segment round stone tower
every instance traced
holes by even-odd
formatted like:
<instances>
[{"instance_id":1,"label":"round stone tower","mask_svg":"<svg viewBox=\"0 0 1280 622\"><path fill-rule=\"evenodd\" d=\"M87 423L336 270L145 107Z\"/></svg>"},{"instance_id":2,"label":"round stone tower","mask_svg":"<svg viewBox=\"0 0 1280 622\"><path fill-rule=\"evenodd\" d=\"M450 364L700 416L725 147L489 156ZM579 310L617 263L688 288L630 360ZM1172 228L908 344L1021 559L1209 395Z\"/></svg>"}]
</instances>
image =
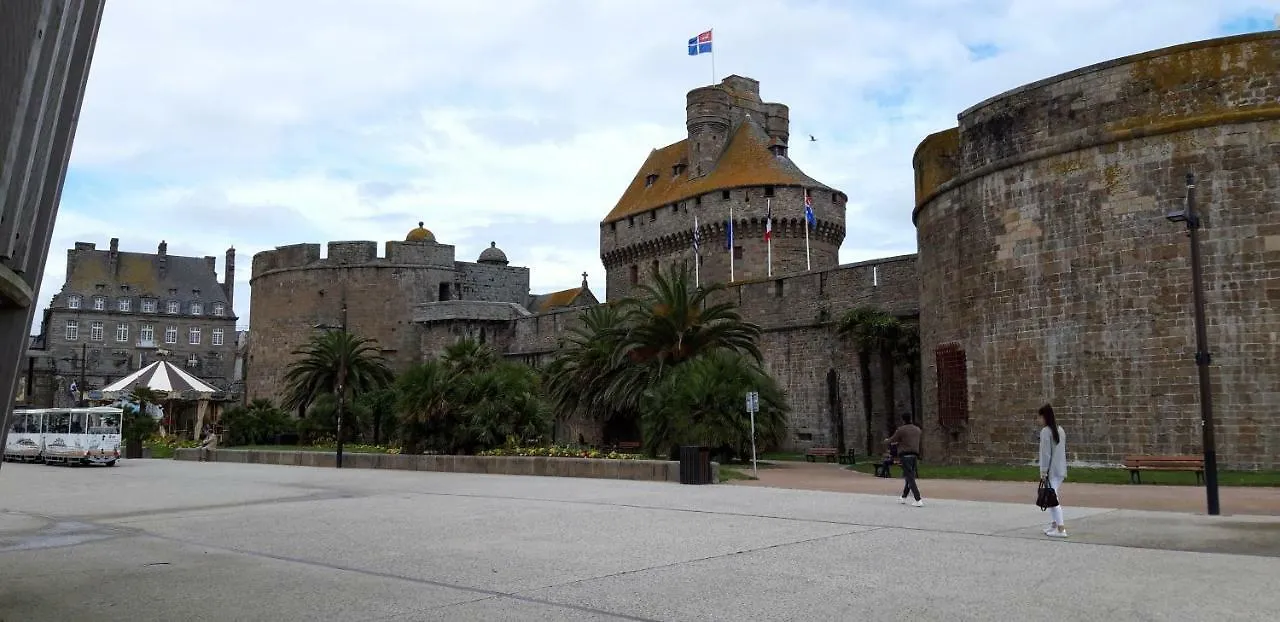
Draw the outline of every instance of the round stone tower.
<instances>
[{"instance_id":1,"label":"round stone tower","mask_svg":"<svg viewBox=\"0 0 1280 622\"><path fill-rule=\"evenodd\" d=\"M915 154L924 401L934 455L940 459L1025 461L1035 456L1033 415L1042 403L1052 402L1067 433L1070 460L1115 465L1128 453L1197 454L1202 451L1186 223L1170 222L1165 215L1185 209L1187 173L1196 175L1204 272L1219 462L1230 468L1280 467L1280 309L1280 98L1280 31L1191 43L1113 60L1033 83L976 105L959 115L959 127L926 137Z\"/></svg>"}]
</instances>

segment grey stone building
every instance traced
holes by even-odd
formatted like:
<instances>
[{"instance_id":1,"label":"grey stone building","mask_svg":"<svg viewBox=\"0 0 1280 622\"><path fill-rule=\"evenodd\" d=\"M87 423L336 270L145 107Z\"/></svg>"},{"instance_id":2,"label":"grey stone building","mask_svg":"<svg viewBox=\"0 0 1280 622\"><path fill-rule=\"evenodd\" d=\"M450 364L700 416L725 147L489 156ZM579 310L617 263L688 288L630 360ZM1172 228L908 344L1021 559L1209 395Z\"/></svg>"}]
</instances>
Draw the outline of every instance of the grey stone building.
<instances>
[{"instance_id":1,"label":"grey stone building","mask_svg":"<svg viewBox=\"0 0 1280 622\"><path fill-rule=\"evenodd\" d=\"M78 392L90 393L162 357L217 387L232 390L238 338L233 296L235 249L225 252L225 281L218 282L215 256L185 257L168 255L166 242L160 242L156 254L119 251L117 239L112 238L108 250L97 249L94 243L78 242L68 251L66 281L45 312L40 333L27 355L27 404L52 406L74 403Z\"/></svg>"},{"instance_id":2,"label":"grey stone building","mask_svg":"<svg viewBox=\"0 0 1280 622\"><path fill-rule=\"evenodd\" d=\"M242 367L247 400L264 398L277 402L283 397L285 374L296 357L293 353L313 336L320 326L343 326L361 337L374 340L393 368L400 372L466 335L484 342L500 342L512 319L564 308L597 305L598 301L584 282L578 287L541 295L531 295L529 268L510 265L507 255L493 243L472 262L456 260L455 246L440 243L420 222L402 241L386 241L382 257L375 241L328 242L326 257L322 257L320 244L295 244L257 253L253 260L251 286L253 325Z\"/></svg>"}]
</instances>

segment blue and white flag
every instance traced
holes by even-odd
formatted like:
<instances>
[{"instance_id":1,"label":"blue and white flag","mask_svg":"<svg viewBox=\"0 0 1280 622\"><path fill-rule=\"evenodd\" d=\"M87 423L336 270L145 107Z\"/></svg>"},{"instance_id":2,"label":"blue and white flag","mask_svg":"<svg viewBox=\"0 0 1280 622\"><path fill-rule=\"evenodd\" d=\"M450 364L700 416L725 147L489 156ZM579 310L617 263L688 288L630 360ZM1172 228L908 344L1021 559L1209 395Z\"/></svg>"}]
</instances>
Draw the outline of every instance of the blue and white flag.
<instances>
[{"instance_id":1,"label":"blue and white flag","mask_svg":"<svg viewBox=\"0 0 1280 622\"><path fill-rule=\"evenodd\" d=\"M708 30L688 40L688 55L693 56L700 54L712 53L712 31Z\"/></svg>"}]
</instances>

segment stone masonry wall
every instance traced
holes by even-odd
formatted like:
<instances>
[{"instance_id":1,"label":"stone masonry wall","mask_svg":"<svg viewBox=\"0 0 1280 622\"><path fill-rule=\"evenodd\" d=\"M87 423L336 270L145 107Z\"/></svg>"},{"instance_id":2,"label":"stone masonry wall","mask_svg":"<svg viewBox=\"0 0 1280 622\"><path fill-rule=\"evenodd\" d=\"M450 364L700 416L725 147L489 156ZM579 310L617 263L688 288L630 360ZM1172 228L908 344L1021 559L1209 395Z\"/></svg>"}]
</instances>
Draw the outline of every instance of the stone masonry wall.
<instances>
[{"instance_id":1,"label":"stone masonry wall","mask_svg":"<svg viewBox=\"0 0 1280 622\"><path fill-rule=\"evenodd\" d=\"M742 256L734 262L734 277L738 282L767 277L767 252L763 237L765 216L771 204L774 219L773 272L776 276L805 272L804 189L799 187L773 187L773 198L766 197L766 187L756 186L713 192L617 221L601 224L601 254L606 270L606 298L611 301L623 298L631 291L630 268L636 266L641 284L645 282L655 261L665 270L672 265L693 261L692 234L695 213L701 230L702 279L706 282L729 282L729 253L725 247L726 226L731 205L735 224L735 246L742 247ZM810 193L818 227L810 231L810 257L814 271L838 266L838 249L845 236L845 196L838 191L813 188Z\"/></svg>"},{"instance_id":2,"label":"stone masonry wall","mask_svg":"<svg viewBox=\"0 0 1280 622\"><path fill-rule=\"evenodd\" d=\"M738 304L745 319L760 324L764 331L761 342L766 368L787 389L793 410L786 449L800 450L815 446L835 446L839 427L843 425L847 445L863 456L867 437L867 418L863 408L862 385L856 350L835 334L834 322L842 313L862 305L872 305L911 319L917 314L918 286L914 255L853 264L799 275L739 283L719 294ZM576 322L581 309L542 314L516 320L505 349L506 356L534 364L547 362L554 355L558 338ZM900 370L895 378L895 404L889 409L884 402L883 371L873 356L872 420L874 451L881 451L880 440L890 418L910 410L909 384ZM834 369L842 406L841 416L833 416L827 383L828 371Z\"/></svg>"},{"instance_id":3,"label":"stone masonry wall","mask_svg":"<svg viewBox=\"0 0 1280 622\"><path fill-rule=\"evenodd\" d=\"M1185 45L1113 61L1042 81L978 105L960 116L958 165L953 179L921 190L916 213L920 253L924 399L929 444L954 461L1024 462L1035 458L1035 408L1052 401L1067 432L1070 460L1116 464L1129 453L1194 454L1202 451L1186 225L1165 220L1165 214L1184 208L1185 174L1197 175L1208 323L1220 463L1229 468L1280 467L1280 310L1280 46L1280 33L1264 33ZM964 348L967 361L969 423L945 430L938 426L935 348L952 342Z\"/></svg>"}]
</instances>

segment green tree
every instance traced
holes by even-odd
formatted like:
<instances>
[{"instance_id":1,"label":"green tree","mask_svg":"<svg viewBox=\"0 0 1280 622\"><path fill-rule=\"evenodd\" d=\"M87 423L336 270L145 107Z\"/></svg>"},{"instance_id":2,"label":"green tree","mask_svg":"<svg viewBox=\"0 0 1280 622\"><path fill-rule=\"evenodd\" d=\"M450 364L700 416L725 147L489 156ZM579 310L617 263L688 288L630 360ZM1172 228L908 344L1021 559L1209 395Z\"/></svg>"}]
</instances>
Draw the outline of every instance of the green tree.
<instances>
[{"instance_id":1,"label":"green tree","mask_svg":"<svg viewBox=\"0 0 1280 622\"><path fill-rule=\"evenodd\" d=\"M888 428L894 425L895 365L895 351L898 347L902 325L896 317L884 311L868 306L853 309L841 317L837 324L837 333L853 341L857 350L862 380L864 409L866 416L866 450L869 456L873 453L876 435L873 431L870 362L872 354L879 357L883 374L882 385L884 392L885 413L884 422L887 434L893 432Z\"/></svg>"},{"instance_id":2,"label":"green tree","mask_svg":"<svg viewBox=\"0 0 1280 622\"><path fill-rule=\"evenodd\" d=\"M757 391L760 397L760 410L755 417L757 450L768 450L779 444L785 437L788 406L785 393L773 378L753 359L741 353L719 349L693 359L667 375L662 382L646 393L644 414L642 418L646 447L650 454L660 454L686 444L711 446L723 460L749 455L751 444L751 418L745 409L744 397L748 392Z\"/></svg>"},{"instance_id":3,"label":"green tree","mask_svg":"<svg viewBox=\"0 0 1280 622\"><path fill-rule=\"evenodd\" d=\"M501 360L490 348L470 340L463 340L448 348L441 359L417 365L401 376L397 384L401 437L407 449L414 452L426 449L449 453L468 453L499 446L509 437L520 439L536 439L545 434L550 427L549 410L543 394L538 371L526 365Z\"/></svg>"},{"instance_id":4,"label":"green tree","mask_svg":"<svg viewBox=\"0 0 1280 622\"><path fill-rule=\"evenodd\" d=\"M372 340L358 337L348 331L330 331L314 336L307 345L293 353L297 358L286 373L284 407L289 410L306 409L322 395L330 395L348 404L353 397L385 387L393 381L393 374ZM348 436L344 430L343 439Z\"/></svg>"},{"instance_id":5,"label":"green tree","mask_svg":"<svg viewBox=\"0 0 1280 622\"><path fill-rule=\"evenodd\" d=\"M704 354L721 351L738 353L759 362L762 358L758 345L760 327L743 320L733 302L712 302L711 298L725 286L718 284L697 288L691 285L688 269L674 266L665 273L655 269L651 274L651 283L639 288L633 297L585 312L581 326L573 330L562 343L562 349L548 369L549 392L561 415L585 414L600 422L618 415L638 417L647 390L661 383L670 371Z\"/></svg>"}]
</instances>

